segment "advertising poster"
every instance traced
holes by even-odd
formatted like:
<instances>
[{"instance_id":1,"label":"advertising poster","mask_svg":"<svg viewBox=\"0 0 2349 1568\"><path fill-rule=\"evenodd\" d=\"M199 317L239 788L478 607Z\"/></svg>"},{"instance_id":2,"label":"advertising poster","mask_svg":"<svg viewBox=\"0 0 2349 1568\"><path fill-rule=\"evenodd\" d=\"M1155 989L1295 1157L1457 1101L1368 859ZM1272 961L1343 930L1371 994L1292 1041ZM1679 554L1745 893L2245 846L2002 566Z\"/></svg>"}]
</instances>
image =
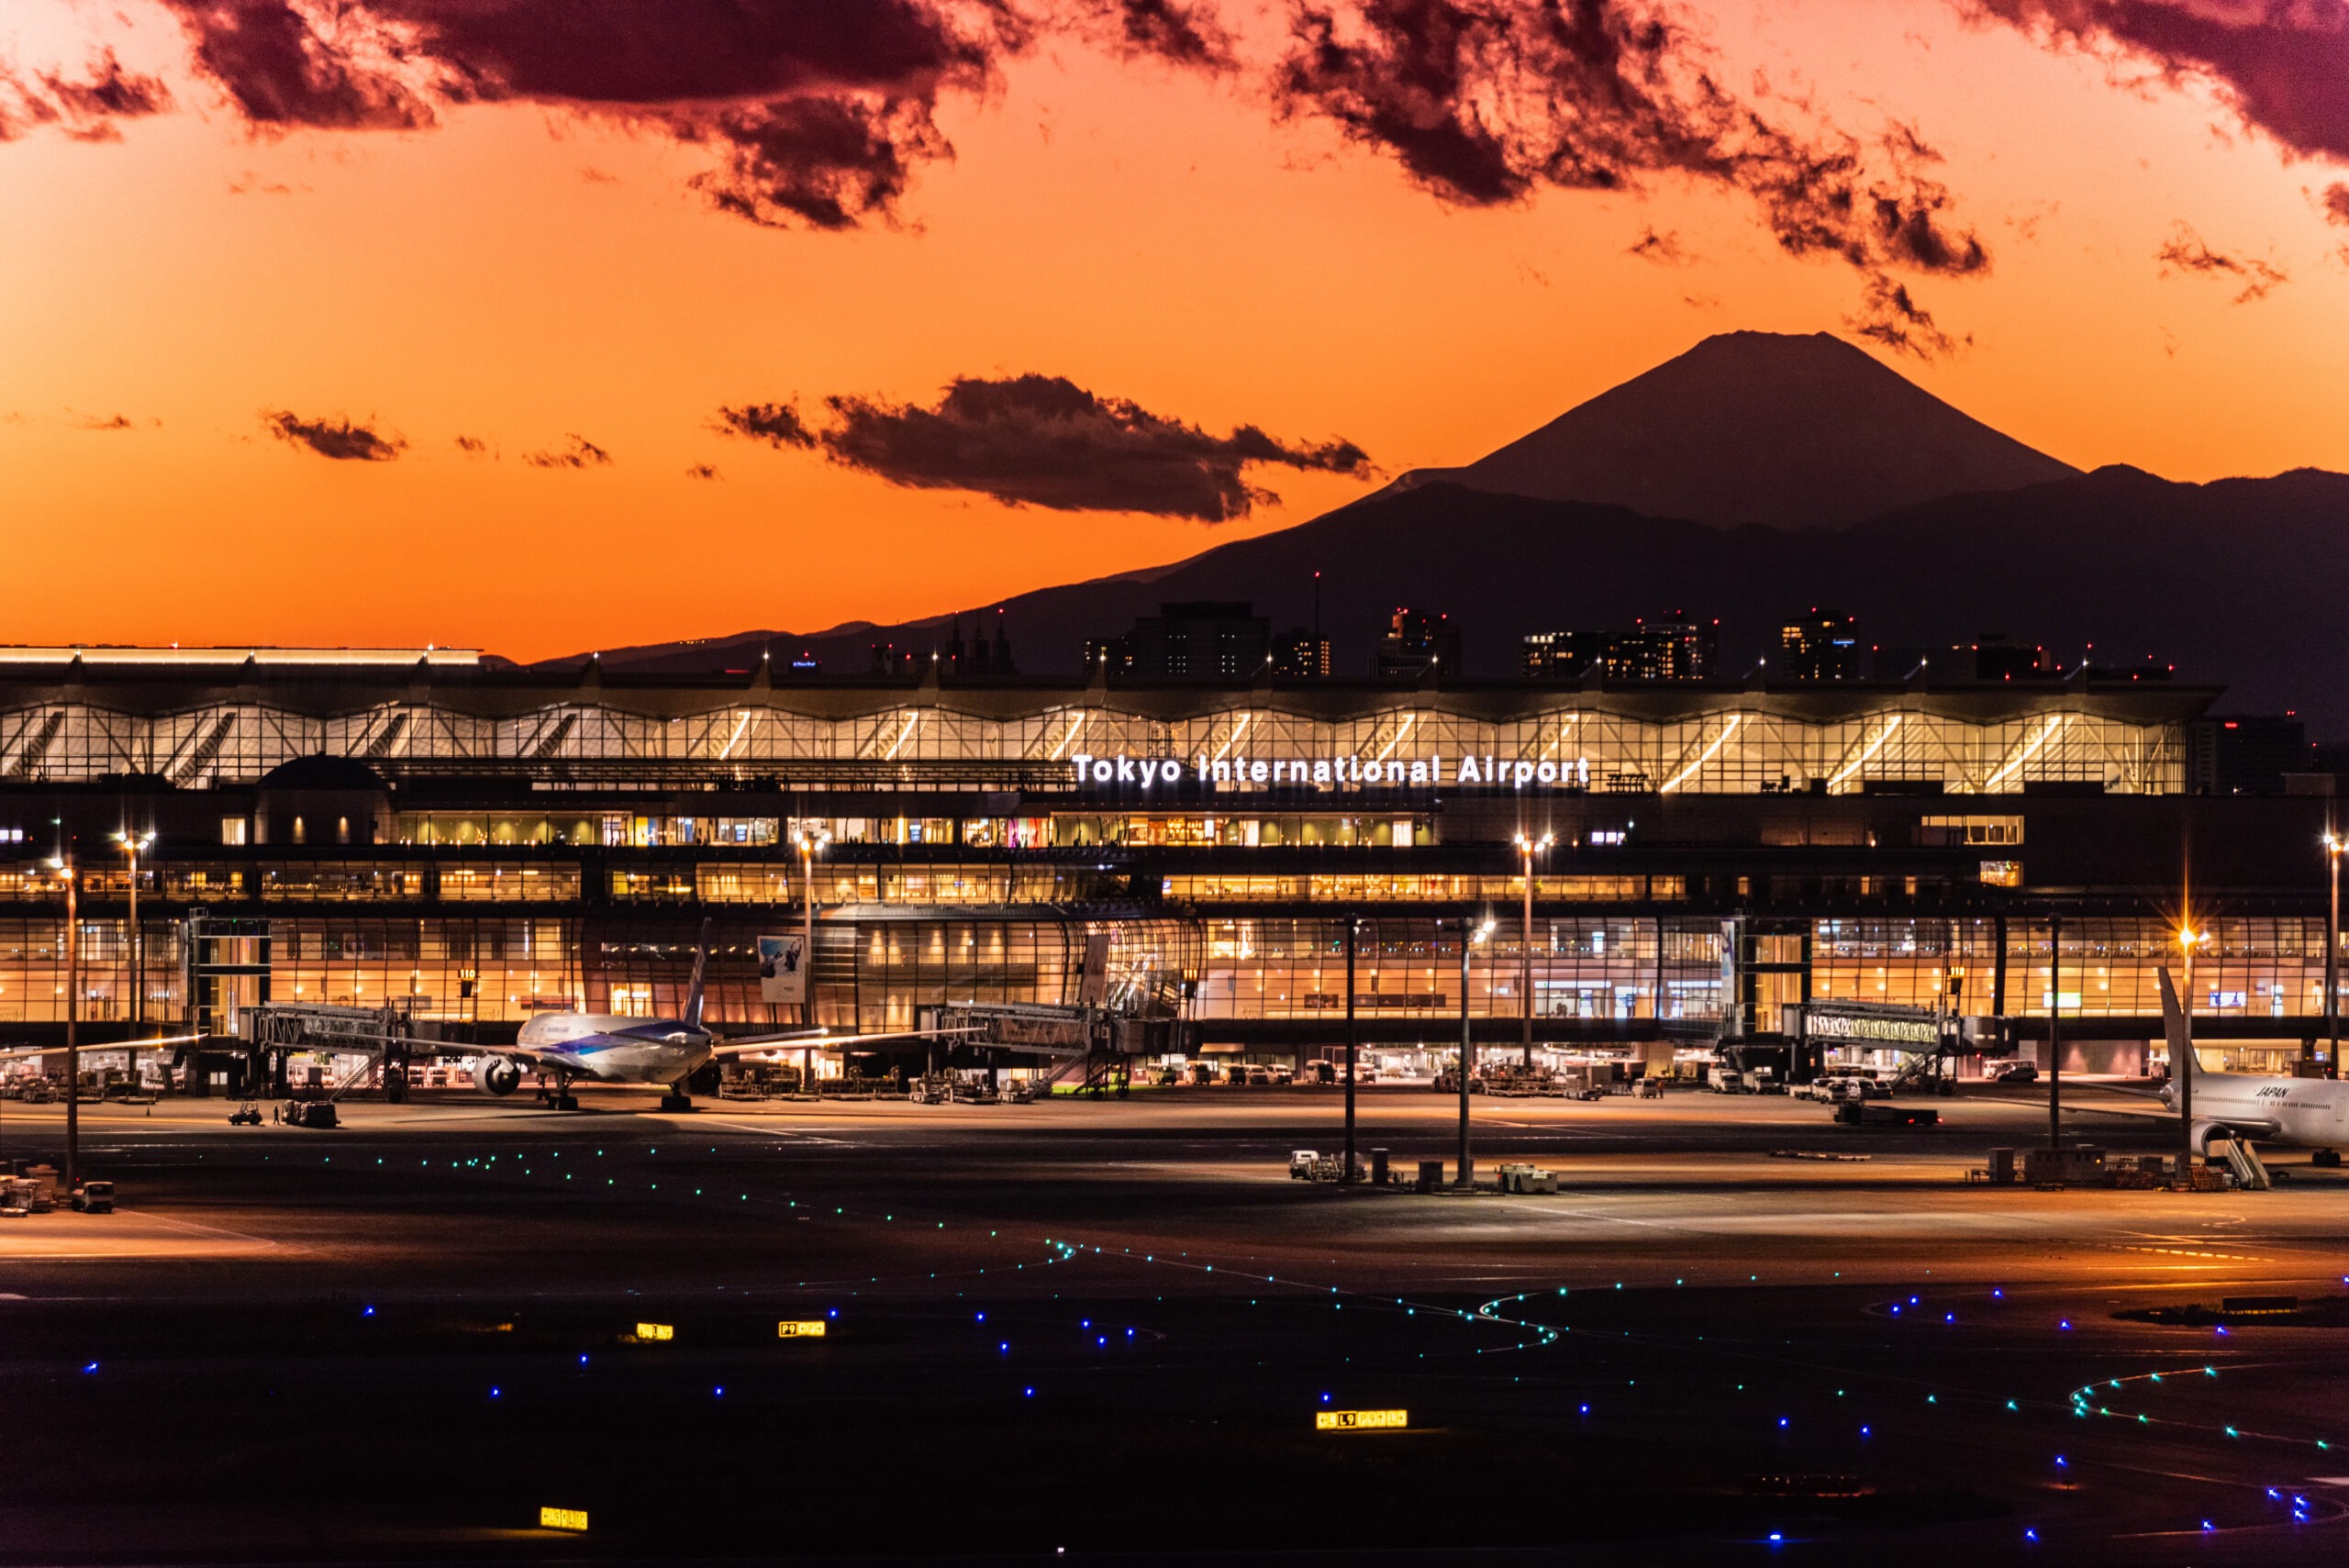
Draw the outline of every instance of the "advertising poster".
<instances>
[{"instance_id":1,"label":"advertising poster","mask_svg":"<svg viewBox=\"0 0 2349 1568\"><path fill-rule=\"evenodd\" d=\"M800 1005L806 1001L806 938L801 934L762 936L757 939L760 985L762 1001L770 1004Z\"/></svg>"}]
</instances>

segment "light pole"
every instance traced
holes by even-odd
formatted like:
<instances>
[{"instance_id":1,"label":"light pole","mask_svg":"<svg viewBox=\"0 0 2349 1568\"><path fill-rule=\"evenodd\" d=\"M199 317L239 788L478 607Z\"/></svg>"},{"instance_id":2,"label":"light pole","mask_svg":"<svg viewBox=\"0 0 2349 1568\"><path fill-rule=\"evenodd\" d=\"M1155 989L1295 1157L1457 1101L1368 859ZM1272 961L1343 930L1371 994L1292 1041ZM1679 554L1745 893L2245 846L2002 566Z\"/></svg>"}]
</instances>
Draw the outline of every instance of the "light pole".
<instances>
[{"instance_id":1,"label":"light pole","mask_svg":"<svg viewBox=\"0 0 2349 1568\"><path fill-rule=\"evenodd\" d=\"M1474 1188L1471 1146L1470 1095L1474 1066L1474 1051L1470 995L1471 956L1474 947L1489 940L1496 927L1489 918L1471 931L1464 918L1460 969L1461 989L1461 1035L1457 1088L1459 1097L1457 1188L1464 1192Z\"/></svg>"},{"instance_id":2,"label":"light pole","mask_svg":"<svg viewBox=\"0 0 2349 1568\"><path fill-rule=\"evenodd\" d=\"M829 829L822 825L803 822L795 828L794 837L801 854L804 893L802 966L803 1026L811 1030L816 1028L816 1006L813 940L815 896L812 870L815 854L831 840ZM811 1043L803 1053L802 1095L813 1095L815 1087L813 1059L815 1047Z\"/></svg>"},{"instance_id":3,"label":"light pole","mask_svg":"<svg viewBox=\"0 0 2349 1568\"><path fill-rule=\"evenodd\" d=\"M2183 955L2184 995L2181 1000L2183 1061L2174 1061L2171 1065L2172 1078L2177 1084L2182 1142L2179 1179L2181 1185L2190 1184L2194 1147L2192 1098L2195 1070L2192 1028L2195 995L2194 965L2196 949L2209 940L2209 930L2196 932L2188 923L2182 923L2177 938Z\"/></svg>"},{"instance_id":4,"label":"light pole","mask_svg":"<svg viewBox=\"0 0 2349 1568\"><path fill-rule=\"evenodd\" d=\"M63 882L66 902L64 939L67 976L66 1036L66 1140L64 1172L65 1186L69 1195L78 1186L78 1133L79 1065L77 1023L80 974L78 931L78 877L69 849L50 858L47 864Z\"/></svg>"},{"instance_id":5,"label":"light pole","mask_svg":"<svg viewBox=\"0 0 2349 1568\"><path fill-rule=\"evenodd\" d=\"M2324 1008L2328 1043L2325 1076L2339 1077L2340 1032L2339 1021L2340 881L2342 856L2349 841L2329 827L2321 840L2327 852L2330 884L2327 941L2324 972L2325 1003Z\"/></svg>"},{"instance_id":6,"label":"light pole","mask_svg":"<svg viewBox=\"0 0 2349 1568\"><path fill-rule=\"evenodd\" d=\"M130 980L130 1023L134 1032L143 1021L143 933L138 915L139 860L141 851L153 842L155 835L151 830L134 836L126 829L112 834L114 840L128 857L128 924Z\"/></svg>"},{"instance_id":7,"label":"light pole","mask_svg":"<svg viewBox=\"0 0 2349 1568\"><path fill-rule=\"evenodd\" d=\"M1514 840L1521 860L1523 890L1521 940L1522 1064L1530 1070L1533 1058L1533 962L1532 957L1533 869L1536 857L1553 846L1553 835L1545 831L1537 841L1520 831Z\"/></svg>"},{"instance_id":8,"label":"light pole","mask_svg":"<svg viewBox=\"0 0 2349 1568\"><path fill-rule=\"evenodd\" d=\"M1344 949L1346 994L1346 1021L1344 1100L1343 1163L1340 1179L1341 1184L1351 1185L1355 1181L1356 1137L1356 1085L1358 1071L1359 1030L1356 1006L1356 961L1360 919L1350 916L1345 924Z\"/></svg>"},{"instance_id":9,"label":"light pole","mask_svg":"<svg viewBox=\"0 0 2349 1568\"><path fill-rule=\"evenodd\" d=\"M2061 954L2062 916L2050 914L2050 986L2048 1003L2050 1153L2062 1149L2061 1101Z\"/></svg>"}]
</instances>

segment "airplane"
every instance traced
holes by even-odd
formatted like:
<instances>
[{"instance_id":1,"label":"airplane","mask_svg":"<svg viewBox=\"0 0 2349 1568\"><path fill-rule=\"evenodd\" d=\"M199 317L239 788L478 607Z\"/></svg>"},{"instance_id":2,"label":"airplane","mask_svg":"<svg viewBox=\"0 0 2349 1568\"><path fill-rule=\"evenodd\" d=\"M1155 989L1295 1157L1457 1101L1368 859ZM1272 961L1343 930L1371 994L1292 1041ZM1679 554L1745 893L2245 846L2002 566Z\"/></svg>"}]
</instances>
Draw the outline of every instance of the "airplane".
<instances>
[{"instance_id":1,"label":"airplane","mask_svg":"<svg viewBox=\"0 0 2349 1568\"><path fill-rule=\"evenodd\" d=\"M685 1081L713 1059L778 1049L813 1051L978 1032L972 1029L941 1029L864 1035L838 1035L818 1029L722 1039L703 1026L704 985L709 943L709 923L705 921L696 950L685 1002L677 1018L655 1018L570 1012L539 1014L523 1023L513 1047L440 1047L438 1054L473 1056L474 1083L493 1097L512 1095L529 1072L555 1079L550 1103L561 1109L577 1108L568 1086L573 1079L617 1084L666 1087L662 1110L692 1108Z\"/></svg>"},{"instance_id":2,"label":"airplane","mask_svg":"<svg viewBox=\"0 0 2349 1568\"><path fill-rule=\"evenodd\" d=\"M2207 1155L2211 1139L2228 1138L2316 1150L2316 1164L2338 1165L2341 1148L2349 1145L2349 1081L2216 1072L2200 1067L2189 1041L2186 1020L2167 969L2161 970L2159 982L2173 1071L2171 1082L2160 1091L2160 1099L2174 1112L2178 1109L2185 1080L2191 1079L2193 1105L2192 1148Z\"/></svg>"},{"instance_id":3,"label":"airplane","mask_svg":"<svg viewBox=\"0 0 2349 1568\"><path fill-rule=\"evenodd\" d=\"M403 1040L409 1054L472 1059L474 1084L492 1097L510 1096L531 1073L554 1082L548 1102L560 1110L578 1108L569 1088L573 1080L664 1089L663 1110L691 1109L686 1080L713 1059L778 1050L830 1051L885 1042L971 1034L978 1029L963 1028L838 1035L821 1028L729 1038L719 1037L702 1024L710 927L706 920L696 944L685 1001L679 1017L663 1018L576 1012L551 1012L536 1015L522 1024L514 1046L480 1046ZM83 1046L84 1051L185 1043L204 1037L187 1036ZM0 1057L49 1054L61 1047L0 1050ZM383 1038L353 1035L351 1040Z\"/></svg>"}]
</instances>

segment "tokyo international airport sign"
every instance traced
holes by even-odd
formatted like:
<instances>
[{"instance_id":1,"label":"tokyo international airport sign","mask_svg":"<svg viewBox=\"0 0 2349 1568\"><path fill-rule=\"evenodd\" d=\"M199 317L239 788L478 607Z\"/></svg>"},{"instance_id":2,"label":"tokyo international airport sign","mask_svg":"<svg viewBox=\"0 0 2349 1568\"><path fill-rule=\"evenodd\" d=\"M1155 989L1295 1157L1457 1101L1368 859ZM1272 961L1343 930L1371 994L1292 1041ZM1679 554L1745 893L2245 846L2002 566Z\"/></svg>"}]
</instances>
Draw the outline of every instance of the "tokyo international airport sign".
<instances>
[{"instance_id":1,"label":"tokyo international airport sign","mask_svg":"<svg viewBox=\"0 0 2349 1568\"><path fill-rule=\"evenodd\" d=\"M1207 787L1431 788L1478 785L1518 789L1588 788L1590 777L1587 759L1528 761L1474 753L1407 759L1350 755L1305 758L1211 758L1202 753L1192 760L1121 755L1076 754L1070 760L1079 784L1145 790L1172 788L1190 782Z\"/></svg>"}]
</instances>

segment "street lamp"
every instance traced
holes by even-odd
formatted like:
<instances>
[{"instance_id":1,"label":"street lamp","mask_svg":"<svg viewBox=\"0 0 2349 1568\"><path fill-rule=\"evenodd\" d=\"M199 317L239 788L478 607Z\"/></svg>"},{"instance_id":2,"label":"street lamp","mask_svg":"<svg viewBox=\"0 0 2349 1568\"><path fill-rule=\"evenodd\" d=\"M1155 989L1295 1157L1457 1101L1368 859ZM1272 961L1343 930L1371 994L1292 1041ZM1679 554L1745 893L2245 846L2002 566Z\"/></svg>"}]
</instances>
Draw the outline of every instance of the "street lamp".
<instances>
[{"instance_id":1,"label":"street lamp","mask_svg":"<svg viewBox=\"0 0 2349 1568\"><path fill-rule=\"evenodd\" d=\"M1474 1065L1474 1053L1470 998L1471 953L1474 948L1486 942L1494 933L1496 922L1486 918L1461 944L1461 1036L1457 1089L1459 1099L1458 1160L1456 1187L1463 1192L1472 1190L1474 1184L1471 1149L1470 1096Z\"/></svg>"},{"instance_id":2,"label":"street lamp","mask_svg":"<svg viewBox=\"0 0 2349 1568\"><path fill-rule=\"evenodd\" d=\"M2177 1084L2182 1144L2179 1177L2181 1184L2189 1184L2194 1150L2192 1097L2195 1070L2192 1028L2195 996L2194 964L2196 950L2210 939L2209 930L2197 931L2183 922L2176 937L2183 954L2184 995L2181 1000L2182 1048L2186 1060L2171 1062L2172 1080Z\"/></svg>"},{"instance_id":3,"label":"street lamp","mask_svg":"<svg viewBox=\"0 0 2349 1568\"><path fill-rule=\"evenodd\" d=\"M130 1022L134 1032L143 1021L143 933L138 916L139 859L141 851L153 842L155 835L151 830L133 836L127 830L119 830L111 835L113 841L128 856L128 920L130 942Z\"/></svg>"},{"instance_id":4,"label":"street lamp","mask_svg":"<svg viewBox=\"0 0 2349 1568\"><path fill-rule=\"evenodd\" d=\"M812 870L814 856L832 840L828 826L802 821L794 828L794 840L801 854L804 893L802 970L803 1025L811 1030L816 1028L816 1006L813 940L815 896ZM813 1058L815 1046L811 1044L803 1053L802 1095L813 1095L815 1086Z\"/></svg>"},{"instance_id":5,"label":"street lamp","mask_svg":"<svg viewBox=\"0 0 2349 1568\"><path fill-rule=\"evenodd\" d=\"M1533 868L1536 856L1547 851L1554 843L1553 834L1545 831L1537 841L1520 831L1513 840L1521 859L1523 891L1521 939L1522 1025L1522 1061L1529 1070L1532 1065L1533 1032L1532 926L1533 911Z\"/></svg>"},{"instance_id":6,"label":"street lamp","mask_svg":"<svg viewBox=\"0 0 2349 1568\"><path fill-rule=\"evenodd\" d=\"M2340 888L2342 856L2349 848L2349 840L2328 828L2321 840L2328 857L2330 892L2324 980L2328 1050L2325 1075L2338 1078L2340 1048L2339 1013Z\"/></svg>"},{"instance_id":7,"label":"street lamp","mask_svg":"<svg viewBox=\"0 0 2349 1568\"><path fill-rule=\"evenodd\" d=\"M78 1144L79 1064L77 1022L80 979L78 929L78 876L69 850L48 859L47 867L62 880L66 901L64 939L67 976L66 1036L66 1139L64 1176L69 1195L79 1185Z\"/></svg>"}]
</instances>

